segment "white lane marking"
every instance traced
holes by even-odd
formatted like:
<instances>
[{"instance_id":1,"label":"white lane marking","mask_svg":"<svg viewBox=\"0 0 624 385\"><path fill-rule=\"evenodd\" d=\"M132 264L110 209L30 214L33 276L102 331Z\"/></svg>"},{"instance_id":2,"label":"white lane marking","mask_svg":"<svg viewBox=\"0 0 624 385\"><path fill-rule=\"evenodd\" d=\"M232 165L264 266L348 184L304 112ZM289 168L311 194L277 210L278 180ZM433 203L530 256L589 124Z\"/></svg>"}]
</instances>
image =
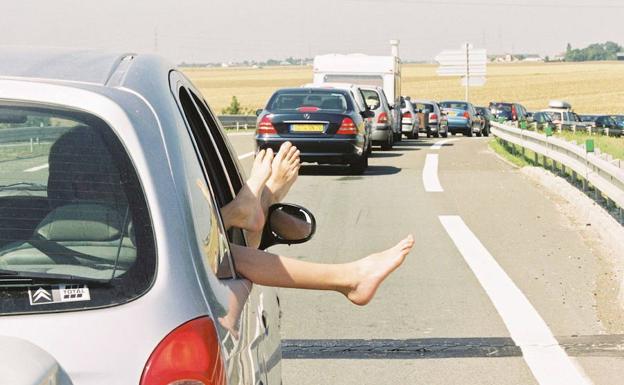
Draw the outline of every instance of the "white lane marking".
<instances>
[{"instance_id":1,"label":"white lane marking","mask_svg":"<svg viewBox=\"0 0 624 385\"><path fill-rule=\"evenodd\" d=\"M49 167L49 164L46 163L46 164L34 167L24 170L24 172L34 172L39 171L45 169Z\"/></svg>"},{"instance_id":2,"label":"white lane marking","mask_svg":"<svg viewBox=\"0 0 624 385\"><path fill-rule=\"evenodd\" d=\"M430 148L432 150L439 150L444 144L457 140L452 138L450 139L446 139L435 142Z\"/></svg>"},{"instance_id":3,"label":"white lane marking","mask_svg":"<svg viewBox=\"0 0 624 385\"><path fill-rule=\"evenodd\" d=\"M424 187L426 192L443 192L442 186L440 184L438 177L438 154L427 154L426 157L422 175Z\"/></svg>"},{"instance_id":4,"label":"white lane marking","mask_svg":"<svg viewBox=\"0 0 624 385\"><path fill-rule=\"evenodd\" d=\"M512 339L522 350L524 359L537 381L541 385L587 385L592 384L591 380L584 374L583 370L574 363L560 346L547 325L518 287L513 282L488 251L471 231L459 216L439 216L439 220L488 295L506 325Z\"/></svg>"},{"instance_id":5,"label":"white lane marking","mask_svg":"<svg viewBox=\"0 0 624 385\"><path fill-rule=\"evenodd\" d=\"M255 133L255 131L251 131L253 132L241 132L227 133L228 136L243 136L254 135Z\"/></svg>"},{"instance_id":6,"label":"white lane marking","mask_svg":"<svg viewBox=\"0 0 624 385\"><path fill-rule=\"evenodd\" d=\"M238 157L239 160L242 160L254 155L256 153L252 151L253 152L246 153L239 156Z\"/></svg>"}]
</instances>

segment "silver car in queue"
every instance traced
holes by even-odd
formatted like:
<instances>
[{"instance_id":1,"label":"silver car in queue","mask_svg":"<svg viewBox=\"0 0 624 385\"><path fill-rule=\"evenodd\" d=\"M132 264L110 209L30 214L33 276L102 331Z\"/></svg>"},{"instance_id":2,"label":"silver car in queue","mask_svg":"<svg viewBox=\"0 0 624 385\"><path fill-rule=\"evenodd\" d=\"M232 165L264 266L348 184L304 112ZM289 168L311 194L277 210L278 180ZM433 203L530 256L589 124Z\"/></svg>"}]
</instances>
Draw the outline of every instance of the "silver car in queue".
<instances>
[{"instance_id":1,"label":"silver car in queue","mask_svg":"<svg viewBox=\"0 0 624 385\"><path fill-rule=\"evenodd\" d=\"M230 201L243 182L235 154L213 112L193 84L173 66L154 55L114 54L86 51L2 49L0 53L0 274L0 383L14 385L47 384L68 385L241 384L281 384L281 357L279 327L279 300L274 290L253 285L236 273L230 244L246 245L242 230L225 230L218 208ZM289 214L293 206L276 207Z\"/></svg>"},{"instance_id":2,"label":"silver car in queue","mask_svg":"<svg viewBox=\"0 0 624 385\"><path fill-rule=\"evenodd\" d=\"M382 150L389 150L393 148L394 142L394 134L393 130L394 124L394 115L382 87L376 86L365 86L360 86L366 103L375 114L373 118L371 137L373 145L380 145Z\"/></svg>"}]
</instances>

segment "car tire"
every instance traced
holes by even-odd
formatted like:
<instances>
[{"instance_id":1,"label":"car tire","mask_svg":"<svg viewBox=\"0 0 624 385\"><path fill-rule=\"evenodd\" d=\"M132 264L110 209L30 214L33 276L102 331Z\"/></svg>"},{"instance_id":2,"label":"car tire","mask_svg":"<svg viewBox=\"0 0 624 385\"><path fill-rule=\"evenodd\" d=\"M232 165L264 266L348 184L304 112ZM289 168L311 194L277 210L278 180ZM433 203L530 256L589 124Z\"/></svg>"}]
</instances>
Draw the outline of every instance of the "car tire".
<instances>
[{"instance_id":1,"label":"car tire","mask_svg":"<svg viewBox=\"0 0 624 385\"><path fill-rule=\"evenodd\" d=\"M486 127L484 131L484 135L485 137L489 137L490 132L490 128L488 127Z\"/></svg>"},{"instance_id":2,"label":"car tire","mask_svg":"<svg viewBox=\"0 0 624 385\"><path fill-rule=\"evenodd\" d=\"M465 136L470 137L474 136L473 135L472 128L470 128L465 132Z\"/></svg>"},{"instance_id":3,"label":"car tire","mask_svg":"<svg viewBox=\"0 0 624 385\"><path fill-rule=\"evenodd\" d=\"M408 139L414 139L413 133L406 133L407 140Z\"/></svg>"},{"instance_id":4,"label":"car tire","mask_svg":"<svg viewBox=\"0 0 624 385\"><path fill-rule=\"evenodd\" d=\"M440 135L444 138L447 138L448 136L448 132L445 132Z\"/></svg>"},{"instance_id":5,"label":"car tire","mask_svg":"<svg viewBox=\"0 0 624 385\"><path fill-rule=\"evenodd\" d=\"M349 164L349 170L350 174L355 175L361 175L366 169L368 165L368 156L364 155L363 155L354 161Z\"/></svg>"}]
</instances>

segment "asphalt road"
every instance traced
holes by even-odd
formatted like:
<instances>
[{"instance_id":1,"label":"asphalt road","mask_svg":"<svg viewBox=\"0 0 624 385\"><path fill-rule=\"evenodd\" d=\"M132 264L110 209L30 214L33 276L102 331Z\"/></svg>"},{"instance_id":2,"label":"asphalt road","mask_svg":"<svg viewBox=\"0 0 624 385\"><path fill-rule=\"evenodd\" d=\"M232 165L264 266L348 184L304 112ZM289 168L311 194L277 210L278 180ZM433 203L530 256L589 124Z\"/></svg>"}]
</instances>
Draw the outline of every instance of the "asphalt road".
<instances>
[{"instance_id":1,"label":"asphalt road","mask_svg":"<svg viewBox=\"0 0 624 385\"><path fill-rule=\"evenodd\" d=\"M283 310L282 331L284 359L282 366L285 385L328 384L621 384L624 364L622 325L613 321L621 311L612 301L598 299L617 295L616 281L608 281L611 267L571 221L557 207L557 200L488 149L487 138L466 138L459 136L441 146L431 146L440 139L403 140L392 152L373 152L368 171L362 176L350 176L340 167L305 166L287 201L304 205L316 215L318 228L314 239L304 245L273 247L273 251L311 261L334 263L346 262L386 248L410 232L416 237L416 246L402 267L386 281L367 307L354 307L339 294L313 291L279 290ZM245 169L250 168L253 138L250 134L230 136Z\"/></svg>"}]
</instances>

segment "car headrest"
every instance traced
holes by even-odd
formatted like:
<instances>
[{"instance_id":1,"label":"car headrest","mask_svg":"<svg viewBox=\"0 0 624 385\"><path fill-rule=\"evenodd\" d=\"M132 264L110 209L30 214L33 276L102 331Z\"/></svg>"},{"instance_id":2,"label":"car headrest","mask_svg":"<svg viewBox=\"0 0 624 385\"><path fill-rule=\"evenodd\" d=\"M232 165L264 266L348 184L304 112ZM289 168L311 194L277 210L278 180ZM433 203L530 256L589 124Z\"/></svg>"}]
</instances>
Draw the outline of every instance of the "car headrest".
<instances>
[{"instance_id":1,"label":"car headrest","mask_svg":"<svg viewBox=\"0 0 624 385\"><path fill-rule=\"evenodd\" d=\"M122 228L124 219L123 216L117 209L110 206L97 203L86 203L83 202L70 204L56 208L46 216L36 229L34 234L45 239L58 242L65 241L108 241L119 239L124 230Z\"/></svg>"},{"instance_id":2,"label":"car headrest","mask_svg":"<svg viewBox=\"0 0 624 385\"><path fill-rule=\"evenodd\" d=\"M62 135L51 147L49 157L48 196L52 208L59 207L78 200L93 201L125 205L127 200L122 185L120 173L116 166L105 142L95 129L85 126L79 126L73 128Z\"/></svg>"}]
</instances>

